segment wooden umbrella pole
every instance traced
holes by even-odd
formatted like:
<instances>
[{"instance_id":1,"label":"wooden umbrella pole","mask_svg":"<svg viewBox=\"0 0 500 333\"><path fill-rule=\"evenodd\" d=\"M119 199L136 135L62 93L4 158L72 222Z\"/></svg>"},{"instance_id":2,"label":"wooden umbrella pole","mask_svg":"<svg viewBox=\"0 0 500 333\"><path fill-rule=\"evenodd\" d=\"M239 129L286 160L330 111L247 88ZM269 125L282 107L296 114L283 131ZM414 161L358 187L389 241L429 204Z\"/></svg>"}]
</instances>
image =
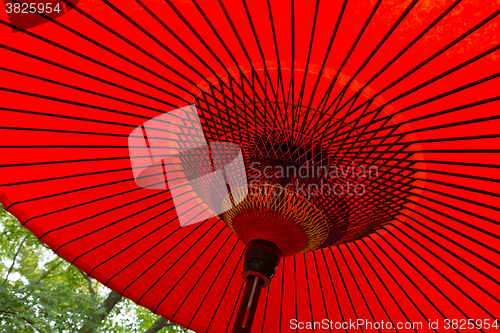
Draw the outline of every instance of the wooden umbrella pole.
<instances>
[{"instance_id":1,"label":"wooden umbrella pole","mask_svg":"<svg viewBox=\"0 0 500 333\"><path fill-rule=\"evenodd\" d=\"M259 277L255 276L247 279L242 299L241 298L239 309L236 317L235 324L233 329L233 333L246 333L250 332L255 314L258 302L263 285L263 280L259 279Z\"/></svg>"},{"instance_id":2,"label":"wooden umbrella pole","mask_svg":"<svg viewBox=\"0 0 500 333\"><path fill-rule=\"evenodd\" d=\"M242 276L246 282L245 287L233 328L233 333L249 333L251 328L262 289L269 286L277 268L281 257L281 252L277 246L269 241L260 240L253 240L248 243L245 255L244 269Z\"/></svg>"}]
</instances>

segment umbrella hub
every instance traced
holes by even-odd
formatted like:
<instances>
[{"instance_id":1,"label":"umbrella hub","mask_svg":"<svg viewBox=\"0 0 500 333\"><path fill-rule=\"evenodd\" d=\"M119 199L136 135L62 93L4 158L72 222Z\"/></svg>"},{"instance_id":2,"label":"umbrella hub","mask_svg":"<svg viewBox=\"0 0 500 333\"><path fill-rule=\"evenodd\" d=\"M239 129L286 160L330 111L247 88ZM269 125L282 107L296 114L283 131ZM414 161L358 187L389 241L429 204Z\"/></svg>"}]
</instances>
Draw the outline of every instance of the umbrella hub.
<instances>
[{"instance_id":1,"label":"umbrella hub","mask_svg":"<svg viewBox=\"0 0 500 333\"><path fill-rule=\"evenodd\" d=\"M279 248L271 242L260 239L254 239L248 243L245 254L244 269L242 273L242 277L247 283L250 276L251 277L257 277L262 280L262 287L266 288L271 284L271 280L275 274L276 270L278 267L282 254Z\"/></svg>"},{"instance_id":2,"label":"umbrella hub","mask_svg":"<svg viewBox=\"0 0 500 333\"><path fill-rule=\"evenodd\" d=\"M283 187L264 184L252 184L247 187L240 188L232 192L223 200L223 207L226 212L222 215L225 222L247 247L253 240L264 240L272 244L280 250L280 258L316 249L326 240L329 234L329 228L325 214L306 198L293 191L287 190ZM232 206L232 200L240 203L233 208L225 209Z\"/></svg>"}]
</instances>

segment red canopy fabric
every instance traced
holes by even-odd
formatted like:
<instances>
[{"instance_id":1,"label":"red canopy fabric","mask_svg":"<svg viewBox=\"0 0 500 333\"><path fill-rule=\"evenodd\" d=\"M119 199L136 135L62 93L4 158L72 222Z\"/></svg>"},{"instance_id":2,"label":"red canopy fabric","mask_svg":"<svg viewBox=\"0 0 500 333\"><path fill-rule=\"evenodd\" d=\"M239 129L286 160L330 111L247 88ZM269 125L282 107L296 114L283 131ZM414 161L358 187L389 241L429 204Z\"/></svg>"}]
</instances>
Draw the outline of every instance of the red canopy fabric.
<instances>
[{"instance_id":1,"label":"red canopy fabric","mask_svg":"<svg viewBox=\"0 0 500 333\"><path fill-rule=\"evenodd\" d=\"M244 245L219 218L180 228L169 190L140 189L135 183L129 157L128 135L149 119L190 104L196 105L204 126L213 128L209 140L241 126L245 112L229 117L219 111L262 100L304 106L323 112L319 116L300 112L292 125L330 144L333 137L339 150L357 154L368 145L391 174L391 200L379 217L383 227L358 240L284 258L269 288L263 289L252 332L296 332L290 320L347 322L359 318L374 322L423 322L422 331L431 331L426 322L440 320L440 332L445 319L492 319L500 317L499 181L500 108L500 59L498 31L500 8L499 1L403 0L288 1L138 0L83 0L78 3L63 0L65 14L28 30L11 24L7 13L0 14L1 89L1 148L0 201L21 223L61 256L112 289L172 321L198 332L230 332L243 286L241 275ZM272 121L274 127L284 127L284 119L271 118L272 112L257 121ZM349 130L340 135L334 125L339 121Z\"/></svg>"}]
</instances>

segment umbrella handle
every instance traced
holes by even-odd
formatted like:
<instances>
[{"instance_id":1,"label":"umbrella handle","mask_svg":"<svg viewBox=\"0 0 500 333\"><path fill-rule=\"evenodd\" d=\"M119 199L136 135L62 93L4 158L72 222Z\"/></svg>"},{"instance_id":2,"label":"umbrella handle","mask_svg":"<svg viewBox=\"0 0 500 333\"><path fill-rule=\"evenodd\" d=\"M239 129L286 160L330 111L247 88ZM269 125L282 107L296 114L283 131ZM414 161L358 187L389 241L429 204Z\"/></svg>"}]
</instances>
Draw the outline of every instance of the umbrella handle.
<instances>
[{"instance_id":1,"label":"umbrella handle","mask_svg":"<svg viewBox=\"0 0 500 333\"><path fill-rule=\"evenodd\" d=\"M244 292L240 304L233 329L232 333L249 333L252 325L260 294L263 287L264 281L257 276L249 276L246 282Z\"/></svg>"},{"instance_id":2,"label":"umbrella handle","mask_svg":"<svg viewBox=\"0 0 500 333\"><path fill-rule=\"evenodd\" d=\"M269 286L277 268L282 254L279 248L273 243L265 240L257 239L249 242L245 253L244 270L241 277L245 280L245 288L241 300L233 329L233 333L248 333L250 332L255 313L262 288L265 288Z\"/></svg>"}]
</instances>

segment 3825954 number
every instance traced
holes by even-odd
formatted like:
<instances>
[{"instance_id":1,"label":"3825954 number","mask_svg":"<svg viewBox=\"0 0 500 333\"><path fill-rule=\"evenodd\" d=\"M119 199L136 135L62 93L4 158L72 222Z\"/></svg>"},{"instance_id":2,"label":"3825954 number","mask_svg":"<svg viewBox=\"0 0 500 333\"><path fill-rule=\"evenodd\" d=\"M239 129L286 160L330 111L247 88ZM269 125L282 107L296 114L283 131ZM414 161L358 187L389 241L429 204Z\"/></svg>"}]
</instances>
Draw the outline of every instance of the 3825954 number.
<instances>
[{"instance_id":1,"label":"3825954 number","mask_svg":"<svg viewBox=\"0 0 500 333\"><path fill-rule=\"evenodd\" d=\"M462 330L479 328L477 329L498 329L499 327L498 320L488 319L467 319L469 320L463 319L459 319L461 320L455 319L451 320L446 318L444 321L444 329L454 329L454 330L458 329Z\"/></svg>"},{"instance_id":2,"label":"3825954 number","mask_svg":"<svg viewBox=\"0 0 500 333\"><path fill-rule=\"evenodd\" d=\"M6 5L6 11L8 14L13 13L23 13L27 14L34 13L42 13L49 14L53 12L59 13L61 12L60 3L53 4L53 3L29 3L8 2Z\"/></svg>"}]
</instances>

